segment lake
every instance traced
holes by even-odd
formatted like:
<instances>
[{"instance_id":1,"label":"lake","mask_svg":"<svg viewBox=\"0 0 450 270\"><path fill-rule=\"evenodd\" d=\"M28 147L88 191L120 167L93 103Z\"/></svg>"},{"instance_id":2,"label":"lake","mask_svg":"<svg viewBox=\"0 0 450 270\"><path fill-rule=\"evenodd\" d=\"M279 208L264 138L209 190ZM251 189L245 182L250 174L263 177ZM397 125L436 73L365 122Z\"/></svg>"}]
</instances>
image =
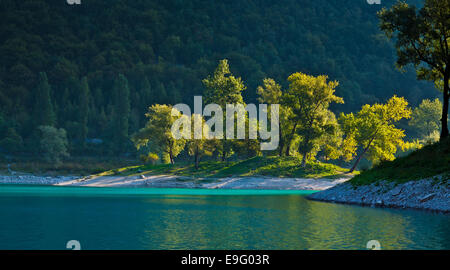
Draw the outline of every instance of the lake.
<instances>
[{"instance_id":1,"label":"lake","mask_svg":"<svg viewBox=\"0 0 450 270\"><path fill-rule=\"evenodd\" d=\"M0 185L0 249L66 249L66 244L70 239L79 241L82 249L135 249L144 250L167 249L287 249L291 250L314 249L365 249L369 240L379 240L382 249L450 249L450 215L411 210L381 209L310 201L304 198L310 191L214 190L70 187L8 185Z\"/></svg>"}]
</instances>

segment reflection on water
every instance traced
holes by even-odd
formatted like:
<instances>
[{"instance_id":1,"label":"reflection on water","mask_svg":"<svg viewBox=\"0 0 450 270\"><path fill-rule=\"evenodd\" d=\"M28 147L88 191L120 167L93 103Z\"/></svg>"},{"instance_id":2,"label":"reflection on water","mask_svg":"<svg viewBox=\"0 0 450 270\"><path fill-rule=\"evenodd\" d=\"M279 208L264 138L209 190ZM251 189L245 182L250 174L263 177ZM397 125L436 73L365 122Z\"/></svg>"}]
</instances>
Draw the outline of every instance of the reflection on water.
<instances>
[{"instance_id":1,"label":"reflection on water","mask_svg":"<svg viewBox=\"0 0 450 270\"><path fill-rule=\"evenodd\" d=\"M127 193L126 189L122 189L114 195L112 190L90 189L88 197L84 189L55 189L50 188L51 196L48 187L33 187L31 192L24 192L23 187L0 187L0 249L65 249L66 242L73 239L80 241L82 249L365 249L367 241L374 239L380 241L383 249L450 249L450 216L410 210L386 210L308 201L300 194L254 195L254 192L222 195L216 191L213 195L207 195L207 191L198 195L189 195L186 190L181 194L169 195L160 193L142 194L135 189Z\"/></svg>"}]
</instances>

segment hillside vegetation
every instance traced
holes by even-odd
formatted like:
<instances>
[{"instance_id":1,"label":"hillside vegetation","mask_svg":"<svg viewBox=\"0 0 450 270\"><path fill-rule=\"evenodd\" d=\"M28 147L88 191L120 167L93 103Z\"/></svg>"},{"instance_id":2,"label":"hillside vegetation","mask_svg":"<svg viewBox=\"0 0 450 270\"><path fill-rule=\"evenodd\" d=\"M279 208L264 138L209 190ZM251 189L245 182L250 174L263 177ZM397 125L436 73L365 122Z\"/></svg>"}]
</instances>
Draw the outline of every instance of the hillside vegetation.
<instances>
[{"instance_id":1,"label":"hillside vegetation","mask_svg":"<svg viewBox=\"0 0 450 270\"><path fill-rule=\"evenodd\" d=\"M405 157L401 157L389 162L383 162L377 166L370 170L362 172L350 181L355 185L364 185L373 183L382 180L398 182L399 183L414 180L418 180L441 175L443 176L441 180L446 183L450 178L450 139L446 139L445 141L423 147L422 149L416 151Z\"/></svg>"},{"instance_id":2,"label":"hillside vegetation","mask_svg":"<svg viewBox=\"0 0 450 270\"><path fill-rule=\"evenodd\" d=\"M341 82L335 94L344 98L345 104L331 107L336 112L348 112L357 110L364 104L383 102L394 94L405 97L414 107L424 98L437 94L431 84L416 81L414 72L408 69L403 74L394 69L395 53L392 45L379 29L376 13L380 8L391 5L395 0L383 0L381 5L370 5L364 0L288 0L280 2L269 0L235 1L181 0L107 0L84 0L81 5L67 5L65 0L1 0L0 5L0 108L0 151L7 154L22 154L39 153L37 127L42 124L66 129L70 155L92 154L109 155L135 151L128 137L144 126L146 109L153 104L192 103L194 94L203 94L202 81L216 65L219 59L229 59L233 73L243 78L246 88L242 95L247 103L256 102L256 89L266 77L273 78L286 89L288 76L296 71L314 75L327 74L329 78ZM36 113L44 107L46 119L39 119ZM407 1L416 5L422 1Z\"/></svg>"}]
</instances>

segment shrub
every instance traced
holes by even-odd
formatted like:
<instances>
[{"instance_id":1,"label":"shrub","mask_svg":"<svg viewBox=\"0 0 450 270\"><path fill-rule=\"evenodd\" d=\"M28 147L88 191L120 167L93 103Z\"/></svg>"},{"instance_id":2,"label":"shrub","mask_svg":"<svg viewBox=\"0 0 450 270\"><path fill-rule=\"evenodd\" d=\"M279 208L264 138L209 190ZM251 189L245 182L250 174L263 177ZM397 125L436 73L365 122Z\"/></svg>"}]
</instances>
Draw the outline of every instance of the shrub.
<instances>
[{"instance_id":1,"label":"shrub","mask_svg":"<svg viewBox=\"0 0 450 270\"><path fill-rule=\"evenodd\" d=\"M140 160L144 163L149 163L153 165L155 165L158 160L159 160L159 156L155 153L148 153L150 154L140 156Z\"/></svg>"},{"instance_id":2,"label":"shrub","mask_svg":"<svg viewBox=\"0 0 450 270\"><path fill-rule=\"evenodd\" d=\"M68 143L65 129L58 129L51 126L39 126L38 128L41 132L40 146L43 156L42 156L45 161L53 163L58 166L61 162L61 159L69 156L67 149Z\"/></svg>"}]
</instances>

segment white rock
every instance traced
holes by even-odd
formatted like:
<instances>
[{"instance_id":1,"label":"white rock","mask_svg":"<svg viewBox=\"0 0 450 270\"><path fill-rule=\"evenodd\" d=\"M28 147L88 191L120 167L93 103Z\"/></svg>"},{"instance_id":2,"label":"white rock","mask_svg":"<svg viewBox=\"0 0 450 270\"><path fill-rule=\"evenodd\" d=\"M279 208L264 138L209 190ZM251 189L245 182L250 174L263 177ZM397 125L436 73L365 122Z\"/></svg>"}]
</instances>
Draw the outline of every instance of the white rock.
<instances>
[{"instance_id":1,"label":"white rock","mask_svg":"<svg viewBox=\"0 0 450 270\"><path fill-rule=\"evenodd\" d=\"M423 203L428 201L434 198L437 195L434 193L430 194L429 194L420 198L419 199L420 202Z\"/></svg>"}]
</instances>

